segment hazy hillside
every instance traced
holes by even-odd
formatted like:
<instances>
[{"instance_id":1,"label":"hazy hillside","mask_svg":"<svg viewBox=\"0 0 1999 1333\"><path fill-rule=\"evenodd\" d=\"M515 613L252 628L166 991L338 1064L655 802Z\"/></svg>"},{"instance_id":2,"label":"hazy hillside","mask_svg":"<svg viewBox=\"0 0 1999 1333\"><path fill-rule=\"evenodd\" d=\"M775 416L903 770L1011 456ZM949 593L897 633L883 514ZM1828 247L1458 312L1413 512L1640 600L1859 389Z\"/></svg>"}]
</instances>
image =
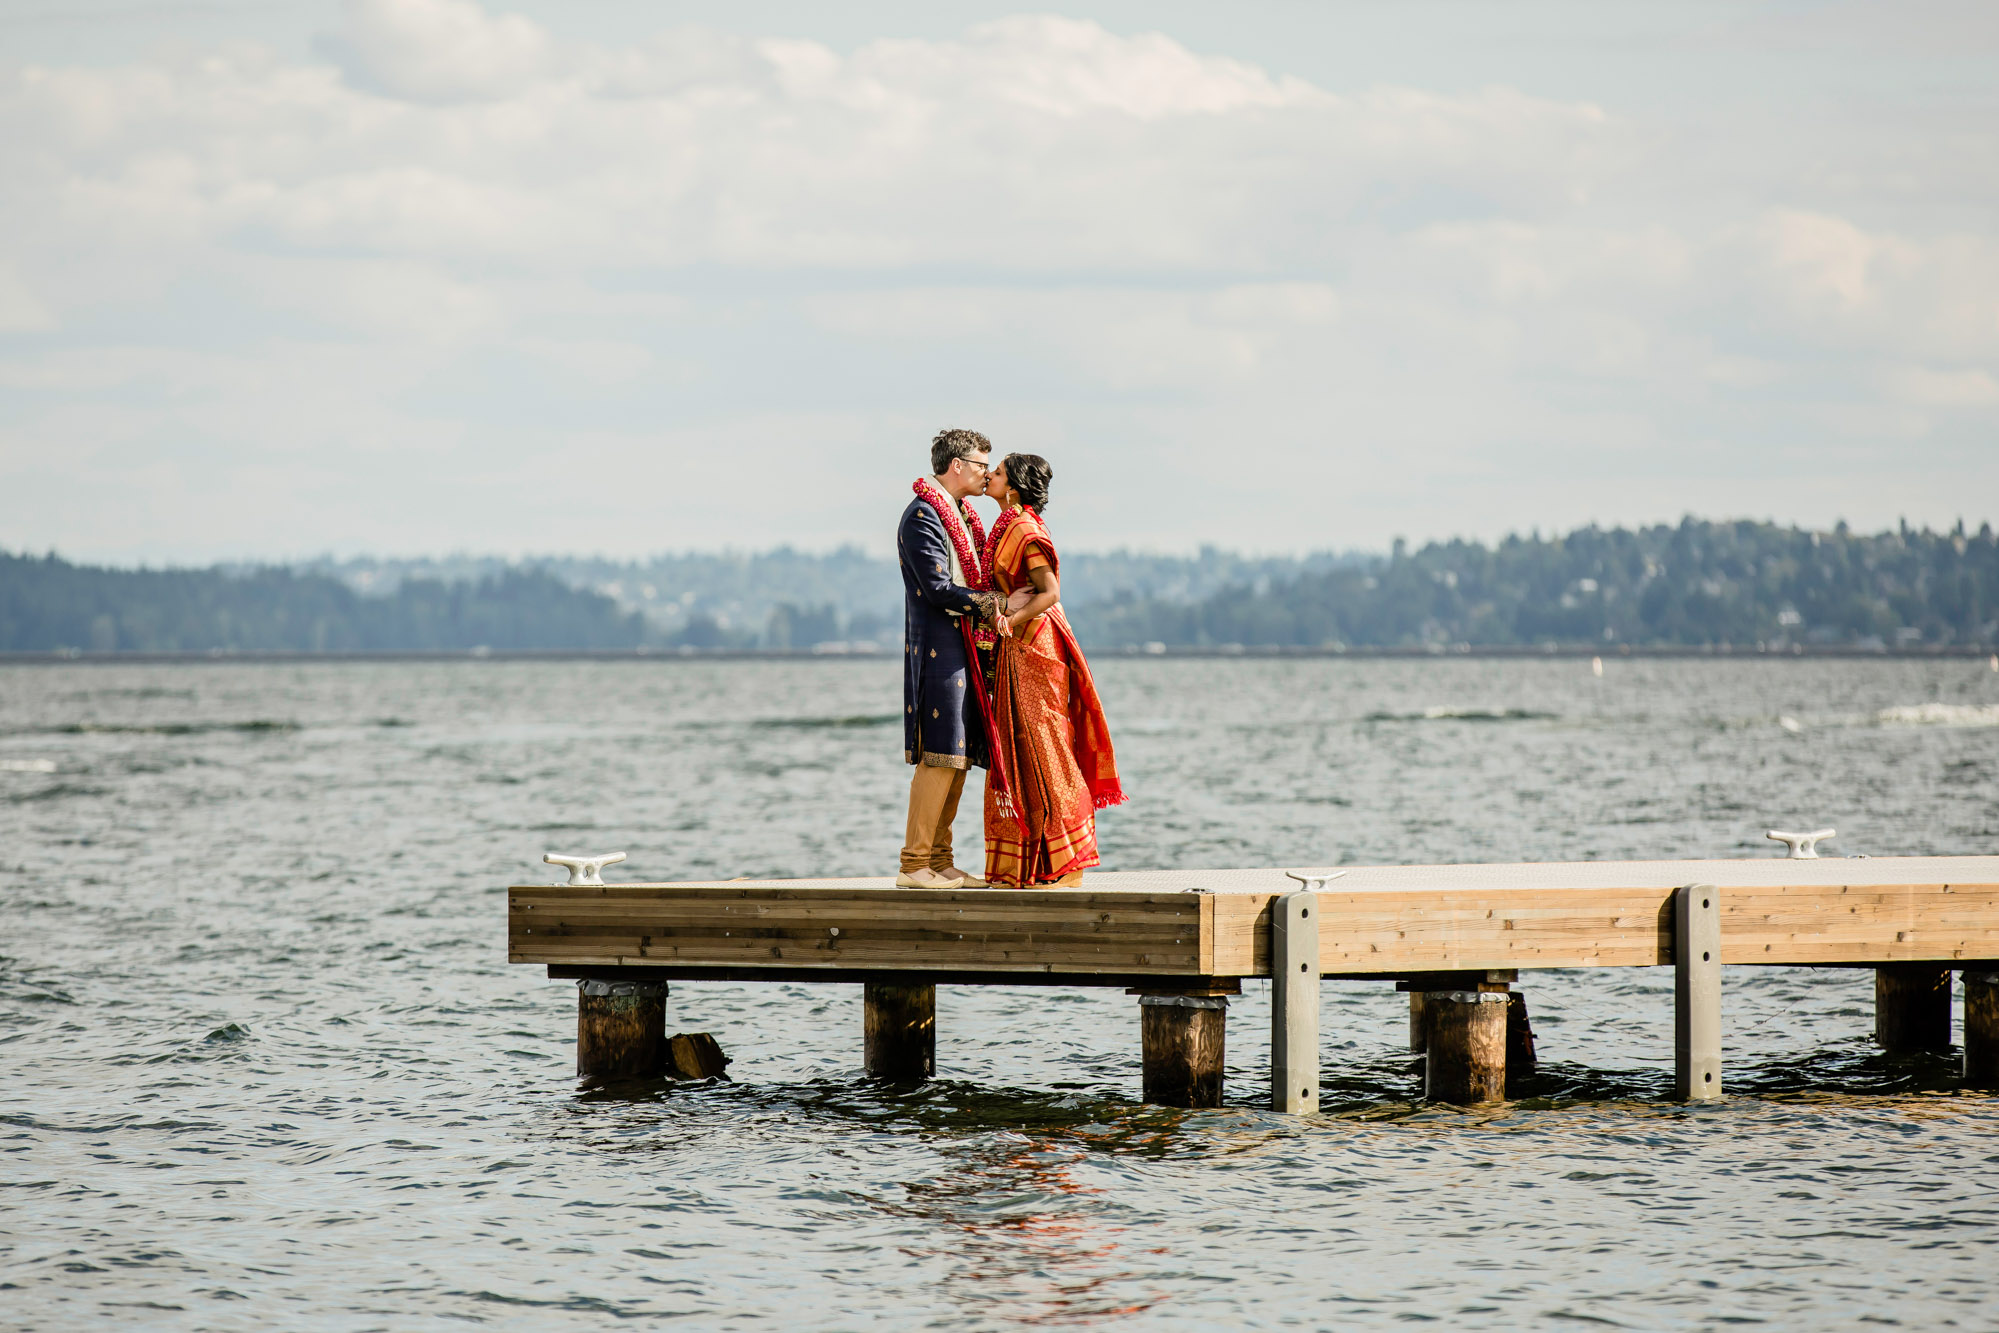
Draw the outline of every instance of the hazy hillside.
<instances>
[{"instance_id":1,"label":"hazy hillside","mask_svg":"<svg viewBox=\"0 0 1999 1333\"><path fill-rule=\"evenodd\" d=\"M234 573L217 570L107 570L0 552L0 651L168 652L385 652L518 651L551 648L631 648L644 641L644 624L601 595L574 589L539 571L510 570L464 583L406 580L389 596L367 597L332 578L275 567Z\"/></svg>"},{"instance_id":2,"label":"hazy hillside","mask_svg":"<svg viewBox=\"0 0 1999 1333\"><path fill-rule=\"evenodd\" d=\"M1467 542L1434 543L1411 553L1402 547L1373 564L1312 573L1267 588L1235 587L1186 605L1130 598L1094 608L1078 627L1084 641L1110 645L1384 646L1622 643L1637 645L1896 645L1989 644L1999 639L1999 546L1988 523L1974 535L1907 530L1860 537L1842 527L1826 534L1751 522L1688 521L1638 530L1585 528L1553 539L1511 537L1491 547Z\"/></svg>"},{"instance_id":3,"label":"hazy hillside","mask_svg":"<svg viewBox=\"0 0 1999 1333\"><path fill-rule=\"evenodd\" d=\"M1192 557L1075 553L1064 556L1064 599L1083 641L1098 647L1394 647L1564 644L1893 646L1989 644L1999 639L1999 548L1991 529L1853 534L1688 519L1679 525L1509 538L1494 545L1453 541L1372 557L1349 554L1260 559L1207 549ZM602 649L894 650L901 637L901 590L894 563L849 549L819 555L788 550L754 554L677 554L631 564L576 557L517 564L477 557L157 571L104 569L0 552L0 652L363 652Z\"/></svg>"},{"instance_id":4,"label":"hazy hillside","mask_svg":"<svg viewBox=\"0 0 1999 1333\"><path fill-rule=\"evenodd\" d=\"M783 548L763 553L672 553L633 563L577 556L537 558L524 566L545 572L573 587L589 589L644 617L653 640L667 645L786 649L831 642L892 647L901 640L902 586L894 560L848 547L820 555ZM1265 586L1309 573L1370 563L1370 555L1328 553L1302 557L1248 557L1208 548L1191 557L1125 552L1063 552L1066 602L1078 607L1118 597L1175 604L1197 601L1232 586ZM495 576L513 566L496 557L461 556L426 559L369 558L312 562L298 568L335 577L362 594L388 595L409 578L461 581Z\"/></svg>"}]
</instances>

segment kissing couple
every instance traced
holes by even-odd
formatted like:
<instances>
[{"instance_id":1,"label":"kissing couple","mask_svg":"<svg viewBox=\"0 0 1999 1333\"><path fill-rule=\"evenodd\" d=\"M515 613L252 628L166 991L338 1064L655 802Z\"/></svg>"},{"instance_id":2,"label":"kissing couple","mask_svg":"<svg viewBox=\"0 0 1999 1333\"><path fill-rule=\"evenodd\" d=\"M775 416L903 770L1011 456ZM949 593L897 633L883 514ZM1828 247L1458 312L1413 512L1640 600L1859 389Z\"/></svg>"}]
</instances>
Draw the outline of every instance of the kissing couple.
<instances>
[{"instance_id":1,"label":"kissing couple","mask_svg":"<svg viewBox=\"0 0 1999 1333\"><path fill-rule=\"evenodd\" d=\"M898 530L898 555L905 592L905 761L914 766L897 886L923 888L1077 886L1085 869L1099 865L1094 812L1124 802L1107 725L1088 665L1060 606L1059 559L1044 520L1053 469L1038 455L1013 453L994 463L989 439L975 431L946 428L931 442L929 475L917 478ZM984 800L985 870L982 878L954 866L952 828L968 768L987 769ZM1000 510L989 533L970 503L973 496L995 500Z\"/></svg>"}]
</instances>

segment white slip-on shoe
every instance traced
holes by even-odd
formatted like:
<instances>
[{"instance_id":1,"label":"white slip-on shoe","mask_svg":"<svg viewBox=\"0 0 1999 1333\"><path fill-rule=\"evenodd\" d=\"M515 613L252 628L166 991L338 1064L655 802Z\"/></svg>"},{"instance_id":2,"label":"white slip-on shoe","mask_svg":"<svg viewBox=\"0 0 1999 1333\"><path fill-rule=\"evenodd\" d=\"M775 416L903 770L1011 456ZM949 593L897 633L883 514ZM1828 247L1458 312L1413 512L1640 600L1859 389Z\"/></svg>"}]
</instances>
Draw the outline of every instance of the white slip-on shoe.
<instances>
[{"instance_id":1,"label":"white slip-on shoe","mask_svg":"<svg viewBox=\"0 0 1999 1333\"><path fill-rule=\"evenodd\" d=\"M972 888L984 888L989 886L987 881L959 868L954 865L942 873L947 877L957 876L961 882L961 887Z\"/></svg>"},{"instance_id":2,"label":"white slip-on shoe","mask_svg":"<svg viewBox=\"0 0 1999 1333\"><path fill-rule=\"evenodd\" d=\"M963 886L963 878L943 875L928 867L923 867L913 872L899 874L896 880L896 887L932 889L953 889Z\"/></svg>"}]
</instances>

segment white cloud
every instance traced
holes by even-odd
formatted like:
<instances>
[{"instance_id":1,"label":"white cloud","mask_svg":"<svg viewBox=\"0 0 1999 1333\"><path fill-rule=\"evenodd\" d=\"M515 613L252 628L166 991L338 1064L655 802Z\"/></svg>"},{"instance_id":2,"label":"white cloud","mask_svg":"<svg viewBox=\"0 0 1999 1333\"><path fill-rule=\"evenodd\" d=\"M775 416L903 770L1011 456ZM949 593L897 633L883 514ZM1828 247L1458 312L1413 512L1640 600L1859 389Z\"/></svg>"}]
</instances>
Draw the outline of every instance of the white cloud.
<instances>
[{"instance_id":1,"label":"white cloud","mask_svg":"<svg viewBox=\"0 0 1999 1333\"><path fill-rule=\"evenodd\" d=\"M1884 377L1891 392L1904 401L1922 406L1944 408L1988 408L1999 404L1999 381L1988 371L1975 369L1943 370L1919 366L1892 368Z\"/></svg>"},{"instance_id":2,"label":"white cloud","mask_svg":"<svg viewBox=\"0 0 1999 1333\"><path fill-rule=\"evenodd\" d=\"M350 53L348 78L243 56L121 71L40 71L24 82L8 118L66 153L40 161L79 212L126 228L443 257L533 255L539 262L808 264L844 267L950 263L1044 270L1189 264L1250 268L1326 260L1336 230L1446 194L1454 208L1558 211L1582 175L1623 154L1618 128L1595 107L1555 104L1498 89L1455 99L1392 89L1345 99L1150 35L1119 37L1087 22L1023 17L979 28L961 42L880 41L847 56L805 42L739 42L683 32L630 52L558 48L524 20L488 17L464 0L357 0L331 49Z\"/></svg>"},{"instance_id":3,"label":"white cloud","mask_svg":"<svg viewBox=\"0 0 1999 1333\"><path fill-rule=\"evenodd\" d=\"M1799 301L1815 311L1843 312L1856 310L1873 302L1876 268L1900 261L1904 266L1912 257L1906 247L1892 247L1844 219L1788 213L1777 214L1766 221L1762 231L1777 273L1790 282Z\"/></svg>"},{"instance_id":4,"label":"white cloud","mask_svg":"<svg viewBox=\"0 0 1999 1333\"><path fill-rule=\"evenodd\" d=\"M518 15L490 15L470 0L344 0L345 24L321 45L358 81L393 96L431 102L495 99L510 96L547 71L554 55L553 44L541 27Z\"/></svg>"},{"instance_id":5,"label":"white cloud","mask_svg":"<svg viewBox=\"0 0 1999 1333\"><path fill-rule=\"evenodd\" d=\"M842 504L865 506L868 467L898 478L934 416L1006 424L1037 444L1149 461L1131 482L1082 462L1064 475L1114 492L1070 507L1102 542L1271 544L1338 499L1349 541L1641 515L1717 494L1826 434L1960 444L1999 423L1999 236L1992 230L1871 223L1813 202L1811 181L1759 160L1749 194L1716 190L1713 167L1616 107L1510 89L1327 88L1171 40L1053 16L1010 17L949 40L879 39L845 51L807 41L682 28L621 48L590 44L464 0L351 0L314 60L230 47L123 66L19 69L0 93L0 326L12 410L0 422L0 543L52 513L102 547L141 533L162 550L287 538L302 550L422 531L429 546L576 545L531 525L540 500L604 495L629 547L879 535L807 488L776 518L755 441L776 433L815 453L814 430L859 452ZM1324 486L1242 494L1167 532L1146 523L1210 477L1216 442L1253 477L1338 464ZM644 495L608 474L662 479L696 458L711 500L662 531ZM93 472L93 505L53 503L65 452L155 479L139 490ZM273 528L231 517L255 486L352 499L306 503ZM412 499L449 474L492 515ZM1799 498L1801 518L1861 512L1830 491ZM1680 491L1657 483L1661 457L1699 468ZM412 487L393 469L434 458L437 478ZM409 505L393 522L361 507ZM533 477L534 504L506 498Z\"/></svg>"},{"instance_id":6,"label":"white cloud","mask_svg":"<svg viewBox=\"0 0 1999 1333\"><path fill-rule=\"evenodd\" d=\"M0 264L0 333L17 333L41 331L51 328L54 323L51 313L22 280L13 265Z\"/></svg>"},{"instance_id":7,"label":"white cloud","mask_svg":"<svg viewBox=\"0 0 1999 1333\"><path fill-rule=\"evenodd\" d=\"M965 100L1016 105L1034 112L1068 119L1107 111L1144 120L1265 108L1327 106L1335 100L1300 80L1272 78L1266 71L1232 60L1199 56L1156 32L1123 39L1092 23L1049 16L1019 16L975 27L965 43L880 42L854 62L855 78L884 90L923 89L936 104ZM838 77L839 62L824 52L813 62L826 87Z\"/></svg>"}]
</instances>

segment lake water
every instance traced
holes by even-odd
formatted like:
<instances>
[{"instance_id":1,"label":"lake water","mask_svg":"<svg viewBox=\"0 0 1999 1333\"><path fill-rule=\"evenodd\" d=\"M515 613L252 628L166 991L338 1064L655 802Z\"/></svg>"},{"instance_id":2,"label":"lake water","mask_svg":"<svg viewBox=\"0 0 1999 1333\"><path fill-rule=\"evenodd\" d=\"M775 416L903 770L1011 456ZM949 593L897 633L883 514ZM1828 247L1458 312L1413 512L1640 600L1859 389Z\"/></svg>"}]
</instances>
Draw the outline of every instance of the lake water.
<instances>
[{"instance_id":1,"label":"lake water","mask_svg":"<svg viewBox=\"0 0 1999 1333\"><path fill-rule=\"evenodd\" d=\"M1290 1119L1265 1112L1268 992L1254 981L1230 1012L1229 1106L1195 1114L1138 1106L1138 1008L1121 992L940 988L938 1081L910 1089L863 1079L857 986L677 984L668 1030L712 1031L735 1058L731 1082L586 1091L573 1082L574 987L504 963L504 885L549 880L541 852L629 851L614 879L887 873L903 821L898 665L878 661L59 666L0 669L0 1325L34 1328L394 1329L784 1324L804 1328L1551 1326L1969 1327L1999 1324L1999 1097L1958 1090L1955 1056L1883 1057L1872 1045L1870 972L1730 969L1725 982L1728 1099L1696 1108L1671 1105L1671 970L1523 973L1544 1062L1526 1100L1476 1112L1418 1105L1403 999L1384 984L1326 983L1323 1116ZM1666 661L1481 661L1103 661L1096 664L1132 802L1101 819L1106 868L1765 855L1764 828L1838 826L1833 853L1999 853L1999 677L1980 662ZM957 836L977 841L975 791Z\"/></svg>"}]
</instances>

